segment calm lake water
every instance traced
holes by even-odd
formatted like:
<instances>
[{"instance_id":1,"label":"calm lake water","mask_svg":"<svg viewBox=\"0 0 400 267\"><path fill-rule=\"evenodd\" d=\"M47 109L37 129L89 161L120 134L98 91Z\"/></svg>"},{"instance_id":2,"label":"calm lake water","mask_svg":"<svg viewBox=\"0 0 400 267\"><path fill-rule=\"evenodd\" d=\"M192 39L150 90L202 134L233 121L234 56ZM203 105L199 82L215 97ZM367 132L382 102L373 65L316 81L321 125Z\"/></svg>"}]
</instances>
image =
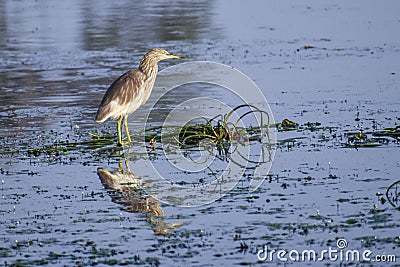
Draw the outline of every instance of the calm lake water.
<instances>
[{"instance_id":1,"label":"calm lake water","mask_svg":"<svg viewBox=\"0 0 400 267\"><path fill-rule=\"evenodd\" d=\"M381 135L387 128L396 129L400 122L400 18L398 1L309 1L305 2L241 1L117 1L21 1L0 1L0 170L1 184L0 215L0 266L16 265L27 266L45 265L52 266L132 265L155 266L234 266L299 265L295 260L280 261L274 253L272 262L258 258L260 250L315 250L320 257L324 249L371 251L371 262L344 260L303 261L300 265L392 266L400 263L400 186L399 135ZM118 171L125 163L123 152L108 144L103 147L87 145L92 134L115 134L115 121L97 125L94 119L100 99L111 82L129 68L136 67L143 54L153 47L162 47L172 53L184 56L184 62L211 61L226 64L240 70L256 83L268 100L276 122L288 119L299 124L298 128L278 130L275 158L265 181L256 191L248 193L245 179L218 201L197 207L187 208L165 204L141 191L140 178L135 176L135 169ZM166 98L152 119L153 125L160 125L167 111L190 96L211 96L226 102L235 101L218 88L204 89L188 86ZM170 168L177 182L209 181L213 178L208 172L194 177ZM139 134L134 125L143 119L143 111L139 110L130 116L132 134ZM153 163L169 168L162 152L156 149ZM52 150L57 142L68 142L75 144L72 150ZM173 59L158 64L161 70L178 63ZM376 255L394 255L386 258L387 263L376 263ZM347 240L347 247L338 248L338 241ZM217 162L217 168L224 168L224 157ZM135 162L135 144L129 160ZM358 138L365 146L354 146Z\"/></svg>"}]
</instances>

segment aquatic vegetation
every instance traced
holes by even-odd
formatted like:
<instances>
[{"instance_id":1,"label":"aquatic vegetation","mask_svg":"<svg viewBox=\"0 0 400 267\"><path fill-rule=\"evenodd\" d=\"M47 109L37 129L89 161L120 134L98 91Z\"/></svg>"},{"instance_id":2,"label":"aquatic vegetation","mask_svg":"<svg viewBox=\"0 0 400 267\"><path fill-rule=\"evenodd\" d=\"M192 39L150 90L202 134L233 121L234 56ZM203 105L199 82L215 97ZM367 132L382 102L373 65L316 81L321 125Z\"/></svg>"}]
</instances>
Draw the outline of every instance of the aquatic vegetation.
<instances>
[{"instance_id":1,"label":"aquatic vegetation","mask_svg":"<svg viewBox=\"0 0 400 267\"><path fill-rule=\"evenodd\" d=\"M298 123L291 121L287 119L285 119L279 124L277 124L278 129L285 131L297 130L299 125L298 124Z\"/></svg>"},{"instance_id":2,"label":"aquatic vegetation","mask_svg":"<svg viewBox=\"0 0 400 267\"><path fill-rule=\"evenodd\" d=\"M181 148L190 148L194 146L198 146L203 140L208 141L202 145L212 142L217 145L220 150L225 150L234 142L258 141L260 142L267 138L269 142L272 142L269 132L269 128L276 125L270 125L270 119L268 113L252 105L244 104L234 108L227 114L218 114L212 118L200 117L193 119L183 126L162 126L146 129L145 136L145 141L154 143L154 139L159 142L163 138L167 138L171 136L179 144ZM259 120L258 125L251 125L244 127L238 124L247 116L253 116L259 116ZM232 115L240 109L245 109L244 113L236 118ZM166 130L166 133L162 133L162 130Z\"/></svg>"},{"instance_id":3,"label":"aquatic vegetation","mask_svg":"<svg viewBox=\"0 0 400 267\"><path fill-rule=\"evenodd\" d=\"M385 139L369 138L367 134L361 130L358 132L350 132L346 133L347 138L348 138L347 142L344 146L357 148L362 147L375 147L380 146L383 142L387 142L387 140Z\"/></svg>"}]
</instances>

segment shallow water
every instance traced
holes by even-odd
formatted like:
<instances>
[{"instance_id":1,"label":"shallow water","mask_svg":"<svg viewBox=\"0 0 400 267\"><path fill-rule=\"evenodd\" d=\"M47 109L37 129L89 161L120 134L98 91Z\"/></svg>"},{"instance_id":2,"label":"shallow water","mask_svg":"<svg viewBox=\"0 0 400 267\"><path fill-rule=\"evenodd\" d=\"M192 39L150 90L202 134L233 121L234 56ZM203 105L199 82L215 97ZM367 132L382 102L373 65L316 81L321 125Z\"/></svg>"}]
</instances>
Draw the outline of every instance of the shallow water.
<instances>
[{"instance_id":1,"label":"shallow water","mask_svg":"<svg viewBox=\"0 0 400 267\"><path fill-rule=\"evenodd\" d=\"M239 1L197 1L193 3L152 1L139 4L130 1L85 3L70 1L55 3L48 1L5 1L0 3L0 137L1 152L0 161L1 190L0 211L0 266L18 263L25 265L97 265L131 264L161 266L267 265L257 259L257 252L264 248L293 250L337 248L336 239L347 239L348 248L361 251L368 249L375 254L396 255L399 264L400 254L398 186L388 187L399 180L399 138L385 136L377 146L356 148L349 143L349 133L365 132L371 138L379 131L399 125L400 96L398 92L400 77L399 3L395 1L378 2L364 1L322 3L317 1L276 3L257 1L245 6ZM256 192L248 193L246 179L220 200L200 207L184 208L151 201L154 209L146 209L131 205L147 199L141 191L128 186L124 189L105 185L98 173L98 167L115 174L128 172L112 172L125 164L121 152L108 143L104 148L84 143L92 137L88 133L114 134L115 124L111 122L96 126L94 119L98 104L108 85L128 68L135 66L147 49L158 46L185 57L185 61L208 60L230 65L248 75L261 88L271 107L276 123L288 118L301 126L294 130L277 132L278 144L269 177ZM195 90L188 88L168 97L159 105L151 123L158 126L169 109L190 95L199 96L209 95L230 102L221 90ZM49 147L66 140L74 144L74 148L49 152ZM135 125L142 120L143 110L138 110L131 118L132 132L136 134ZM340 265L339 260L303 263L311 265ZM176 172L176 181L190 182L190 176ZM165 161L160 150L156 150L158 157L153 161L163 165ZM160 62L160 69L176 64L173 60ZM375 262L355 263L355 265L380 265ZM154 212L159 213L159 206L164 216L154 216ZM314 128L306 122L321 123ZM283 264L275 256L274 265ZM386 191L398 202L387 198ZM298 265L291 260L285 264ZM346 266L352 262L341 261Z\"/></svg>"}]
</instances>

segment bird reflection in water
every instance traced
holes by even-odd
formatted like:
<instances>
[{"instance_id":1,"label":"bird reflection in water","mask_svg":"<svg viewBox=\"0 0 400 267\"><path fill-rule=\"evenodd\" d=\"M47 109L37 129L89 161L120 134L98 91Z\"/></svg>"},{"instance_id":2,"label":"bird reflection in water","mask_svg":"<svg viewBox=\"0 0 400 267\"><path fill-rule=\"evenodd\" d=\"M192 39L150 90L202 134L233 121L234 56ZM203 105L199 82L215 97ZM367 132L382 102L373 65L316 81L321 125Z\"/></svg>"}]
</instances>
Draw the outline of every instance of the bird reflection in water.
<instances>
[{"instance_id":1,"label":"bird reflection in water","mask_svg":"<svg viewBox=\"0 0 400 267\"><path fill-rule=\"evenodd\" d=\"M145 193L143 189L143 181L132 173L129 168L129 162L125 157L125 163L126 169L123 168L123 159L121 156L119 167L120 168L111 172L104 168L98 168L97 173L104 187L108 190L113 202L124 206L125 211L133 213L141 213L146 215L151 226L156 234L168 234L177 227L183 224L183 222L171 223L166 223L164 220L164 212L161 207L160 203L155 196L151 196Z\"/></svg>"}]
</instances>

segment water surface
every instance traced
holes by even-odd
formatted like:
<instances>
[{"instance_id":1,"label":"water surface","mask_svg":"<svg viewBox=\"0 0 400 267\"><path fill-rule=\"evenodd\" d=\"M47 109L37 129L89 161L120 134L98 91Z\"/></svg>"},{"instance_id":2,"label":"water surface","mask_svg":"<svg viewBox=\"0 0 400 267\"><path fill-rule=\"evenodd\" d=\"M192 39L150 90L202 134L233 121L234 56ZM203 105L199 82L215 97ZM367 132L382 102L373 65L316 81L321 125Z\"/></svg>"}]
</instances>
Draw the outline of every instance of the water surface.
<instances>
[{"instance_id":1,"label":"water surface","mask_svg":"<svg viewBox=\"0 0 400 267\"><path fill-rule=\"evenodd\" d=\"M372 138L372 133L399 125L400 51L398 1L356 1L350 2L335 1L328 3L310 0L306 3L255 1L244 4L240 1L210 1L180 2L146 1L139 3L130 1L62 2L22 0L0 2L0 149L14 153L0 155L1 197L0 204L0 265L19 263L23 265L95 265L130 264L162 266L266 265L257 259L257 253L266 244L272 249L307 249L336 248L336 239L346 238L349 249L370 249L375 254L395 254L399 263L399 209L390 204L385 194L389 186L399 180L399 138L385 137L385 143L369 148L348 146L348 133L362 131ZM57 141L80 142L91 138L88 133L115 133L115 125L112 121L97 126L93 119L102 96L110 83L124 71L137 65L143 54L153 47L162 47L175 54L186 56L186 61L208 60L230 65L242 71L258 84L269 102L277 123L287 118L301 125L296 131L278 131L278 140L282 141L277 150L270 174L257 192L248 193L245 181L217 202L196 208L181 208L149 200L153 209L132 208L133 199L142 201L145 197L131 188L115 188L105 185L97 169L101 168L116 176L122 158L117 150L86 147L54 153L27 153L28 148L44 147ZM164 113L191 94L198 94L192 87L183 92L170 95L153 124L161 123ZM205 90L202 94L208 94L229 101L219 90ZM132 124L143 119L139 110L132 117ZM173 65L176 61L160 62L160 70ZM185 174L176 173L177 180L191 181ZM320 123L320 127L308 127L307 122ZM309 265L330 264L326 261ZM395 187L388 193L396 195Z\"/></svg>"}]
</instances>

